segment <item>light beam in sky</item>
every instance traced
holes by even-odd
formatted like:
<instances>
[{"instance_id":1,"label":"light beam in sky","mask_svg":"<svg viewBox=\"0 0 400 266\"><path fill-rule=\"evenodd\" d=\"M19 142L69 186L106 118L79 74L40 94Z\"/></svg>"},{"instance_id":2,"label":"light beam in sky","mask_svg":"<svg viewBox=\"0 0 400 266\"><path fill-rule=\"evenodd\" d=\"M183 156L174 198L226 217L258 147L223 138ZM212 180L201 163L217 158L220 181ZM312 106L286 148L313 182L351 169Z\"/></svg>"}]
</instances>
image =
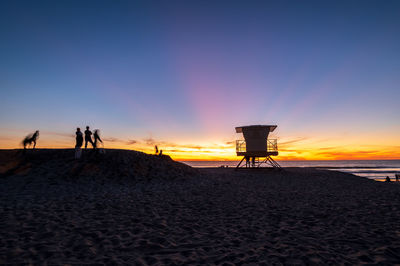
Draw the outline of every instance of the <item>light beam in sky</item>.
<instances>
[{"instance_id":1,"label":"light beam in sky","mask_svg":"<svg viewBox=\"0 0 400 266\"><path fill-rule=\"evenodd\" d=\"M121 148L134 149L152 153L154 144L160 144L165 152L179 160L236 160L234 126L275 123L279 127L274 134L282 144L279 159L399 159L400 122L398 118L400 93L400 17L400 5L397 1L350 3L346 1L324 2L317 1L295 2L273 2L233 1L228 5L223 1L114 2L100 1L95 5L75 1L61 2L3 2L0 6L0 32L2 39L0 43L0 148L18 148L24 136L37 130L42 131L37 147L73 147L75 128L88 126L101 129L107 148Z\"/></svg>"}]
</instances>

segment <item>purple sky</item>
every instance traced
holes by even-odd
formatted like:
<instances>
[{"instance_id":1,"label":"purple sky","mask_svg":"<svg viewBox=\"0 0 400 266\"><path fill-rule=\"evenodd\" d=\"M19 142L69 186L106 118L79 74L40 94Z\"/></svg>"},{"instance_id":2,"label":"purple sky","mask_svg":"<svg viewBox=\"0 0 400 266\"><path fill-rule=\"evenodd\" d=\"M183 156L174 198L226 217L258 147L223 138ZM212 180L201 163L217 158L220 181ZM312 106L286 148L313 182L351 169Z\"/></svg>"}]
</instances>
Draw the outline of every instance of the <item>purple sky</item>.
<instances>
[{"instance_id":1,"label":"purple sky","mask_svg":"<svg viewBox=\"0 0 400 266\"><path fill-rule=\"evenodd\" d=\"M24 135L37 129L42 131L41 139L49 146L69 146L76 127L89 125L101 129L104 136L116 140L113 145L135 149L127 142L135 140L144 145L147 139L179 145L187 144L211 146L215 143L222 144L235 139L234 127L242 125L278 123L277 135L283 142L303 138L315 140L304 144L317 148L319 141L325 140L321 146L337 146L341 139L346 138L345 146L369 145L373 142L385 149L399 145L400 137L400 15L400 1L126 1L0 1L0 148L16 147Z\"/></svg>"}]
</instances>

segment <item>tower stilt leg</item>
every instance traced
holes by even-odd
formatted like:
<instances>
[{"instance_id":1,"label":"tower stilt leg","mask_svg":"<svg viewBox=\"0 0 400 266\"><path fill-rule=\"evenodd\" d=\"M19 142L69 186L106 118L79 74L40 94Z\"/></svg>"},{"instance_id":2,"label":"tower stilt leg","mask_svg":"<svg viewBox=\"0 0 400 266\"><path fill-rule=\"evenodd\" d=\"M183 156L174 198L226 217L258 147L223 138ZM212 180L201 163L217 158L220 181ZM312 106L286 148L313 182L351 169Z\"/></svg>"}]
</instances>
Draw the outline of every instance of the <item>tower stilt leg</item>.
<instances>
[{"instance_id":1,"label":"tower stilt leg","mask_svg":"<svg viewBox=\"0 0 400 266\"><path fill-rule=\"evenodd\" d=\"M271 156L267 156L261 161L259 157L251 158L251 161L250 158L248 156L244 156L241 160L236 167L236 169L243 168L261 168L262 165L265 164L269 165L268 164L274 168L276 168L281 169L282 167L276 161L271 158ZM243 161L245 161L245 162L242 166Z\"/></svg>"},{"instance_id":2,"label":"tower stilt leg","mask_svg":"<svg viewBox=\"0 0 400 266\"><path fill-rule=\"evenodd\" d=\"M236 169L238 169L245 158L244 156L242 159L236 167Z\"/></svg>"}]
</instances>

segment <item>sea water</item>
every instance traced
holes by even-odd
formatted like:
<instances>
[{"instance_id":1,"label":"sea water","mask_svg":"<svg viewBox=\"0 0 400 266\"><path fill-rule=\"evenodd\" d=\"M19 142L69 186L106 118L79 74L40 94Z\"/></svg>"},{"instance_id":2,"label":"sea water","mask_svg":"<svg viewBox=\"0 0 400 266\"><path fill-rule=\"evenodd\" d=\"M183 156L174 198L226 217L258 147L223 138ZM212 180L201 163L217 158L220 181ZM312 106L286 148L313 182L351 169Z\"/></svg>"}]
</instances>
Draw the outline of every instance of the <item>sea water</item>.
<instances>
[{"instance_id":1,"label":"sea water","mask_svg":"<svg viewBox=\"0 0 400 266\"><path fill-rule=\"evenodd\" d=\"M381 181L385 179L387 175L393 180L395 180L395 174L400 172L400 160L331 160L315 161L317 160L309 161L276 161L283 167L314 167L345 172ZM220 167L222 166L235 167L240 161L184 161L182 162L193 167Z\"/></svg>"}]
</instances>

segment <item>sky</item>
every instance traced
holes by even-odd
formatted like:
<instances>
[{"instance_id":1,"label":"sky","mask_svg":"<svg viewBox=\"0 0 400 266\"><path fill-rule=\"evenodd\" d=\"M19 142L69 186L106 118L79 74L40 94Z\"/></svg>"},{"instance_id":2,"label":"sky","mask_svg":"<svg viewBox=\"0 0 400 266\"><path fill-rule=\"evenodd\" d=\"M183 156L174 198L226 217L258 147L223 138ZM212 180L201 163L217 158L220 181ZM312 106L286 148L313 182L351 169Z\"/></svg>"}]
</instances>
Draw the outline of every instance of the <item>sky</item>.
<instances>
[{"instance_id":1,"label":"sky","mask_svg":"<svg viewBox=\"0 0 400 266\"><path fill-rule=\"evenodd\" d=\"M271 137L278 139L279 160L382 159L400 159L400 1L125 1L5 1L0 1L0 149L20 148L22 139L29 133L41 130L37 148L74 148L76 127L100 129L105 147L138 150L151 153L156 145L172 158L180 160L236 160L235 143L241 136L235 133L235 126L259 124L277 124L277 128Z\"/></svg>"}]
</instances>

